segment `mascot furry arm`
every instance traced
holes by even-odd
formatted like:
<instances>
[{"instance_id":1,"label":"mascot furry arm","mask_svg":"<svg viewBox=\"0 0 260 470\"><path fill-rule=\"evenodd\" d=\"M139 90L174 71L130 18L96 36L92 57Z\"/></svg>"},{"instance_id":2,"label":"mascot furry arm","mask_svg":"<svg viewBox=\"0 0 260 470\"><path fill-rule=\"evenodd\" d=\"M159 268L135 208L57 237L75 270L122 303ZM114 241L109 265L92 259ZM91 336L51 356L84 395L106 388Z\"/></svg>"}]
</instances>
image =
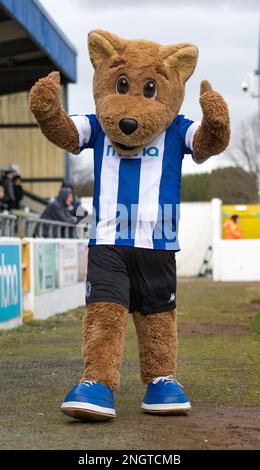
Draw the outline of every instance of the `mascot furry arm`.
<instances>
[{"instance_id":1,"label":"mascot furry arm","mask_svg":"<svg viewBox=\"0 0 260 470\"><path fill-rule=\"evenodd\" d=\"M46 77L41 79L35 84L30 93L29 100L29 108L34 115L41 129L42 133L46 136L49 141L65 150L66 150L74 154L79 154L79 139L78 132L73 122L63 109L60 102L59 96L60 80L60 76L59 72L52 72Z\"/></svg>"},{"instance_id":2,"label":"mascot furry arm","mask_svg":"<svg viewBox=\"0 0 260 470\"><path fill-rule=\"evenodd\" d=\"M53 72L46 77L41 79L35 84L30 93L29 102L29 106L39 124L44 135L54 144L74 154L79 154L79 139L78 132L74 123L62 108L59 98L60 76L58 72ZM198 162L202 162L211 156L215 155L224 151L229 142L230 136L230 125L228 108L222 96L217 92L213 90L209 82L204 80L201 84L200 97L200 103L203 115L202 121L194 136L194 159ZM164 56L174 49L176 52L168 57L164 63L168 67L176 67L180 75L185 74L184 83L194 70L197 60L198 51L196 47L188 45L179 50L177 46L160 46ZM91 59L95 68L113 52L111 44L107 40L107 36L111 39L114 35L106 36L111 33L100 31L95 31L89 34L89 47ZM183 63L185 59L185 68L183 68ZM118 43L121 39L116 37ZM189 50L189 57L186 51ZM189 59L191 63L189 67Z\"/></svg>"}]
</instances>

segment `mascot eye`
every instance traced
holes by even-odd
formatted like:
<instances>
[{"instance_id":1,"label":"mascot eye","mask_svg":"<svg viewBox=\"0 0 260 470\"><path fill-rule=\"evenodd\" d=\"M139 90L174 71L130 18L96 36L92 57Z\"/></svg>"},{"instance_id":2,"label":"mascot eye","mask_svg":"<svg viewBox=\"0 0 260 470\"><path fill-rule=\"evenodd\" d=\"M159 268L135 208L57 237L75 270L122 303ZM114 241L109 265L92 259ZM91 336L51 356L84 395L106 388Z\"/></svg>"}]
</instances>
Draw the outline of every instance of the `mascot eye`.
<instances>
[{"instance_id":1,"label":"mascot eye","mask_svg":"<svg viewBox=\"0 0 260 470\"><path fill-rule=\"evenodd\" d=\"M120 76L117 81L116 86L116 92L119 94L127 94L129 89L129 82L126 76Z\"/></svg>"},{"instance_id":2,"label":"mascot eye","mask_svg":"<svg viewBox=\"0 0 260 470\"><path fill-rule=\"evenodd\" d=\"M156 84L153 80L150 80L146 82L144 86L144 89L143 93L145 97L150 99L155 98L157 93Z\"/></svg>"}]
</instances>

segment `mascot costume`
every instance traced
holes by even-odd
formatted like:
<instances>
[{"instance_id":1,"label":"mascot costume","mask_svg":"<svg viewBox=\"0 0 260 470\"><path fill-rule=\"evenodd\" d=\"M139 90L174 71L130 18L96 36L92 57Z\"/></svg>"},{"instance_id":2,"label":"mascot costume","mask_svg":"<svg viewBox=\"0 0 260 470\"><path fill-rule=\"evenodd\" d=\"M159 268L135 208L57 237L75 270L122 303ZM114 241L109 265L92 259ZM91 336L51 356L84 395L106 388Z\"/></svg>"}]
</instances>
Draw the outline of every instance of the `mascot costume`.
<instances>
[{"instance_id":1,"label":"mascot costume","mask_svg":"<svg viewBox=\"0 0 260 470\"><path fill-rule=\"evenodd\" d=\"M118 390L120 381L120 368L123 352L128 314L132 312L138 338L141 378L148 388L141 407L145 412L166 414L185 413L192 408L181 384L175 379L177 351L176 300L176 275L175 252L179 250L178 237L178 219L180 199L182 161L185 154L191 154L195 162L201 163L211 156L223 152L229 143L230 129L228 108L221 95L206 81L201 83L200 102L203 116L201 122L195 122L178 113L184 100L185 84L195 69L199 50L192 44L178 44L163 46L146 40L125 40L106 31L97 30L90 33L88 41L90 57L95 70L94 81L95 115L68 116L62 108L59 99L60 73L54 72L37 82L30 92L30 107L43 133L52 143L76 155L86 148L94 148L94 164L93 233L90 240L86 292L87 309L83 322L84 373L80 383L70 391L61 407L65 414L79 420L106 420L115 418L114 391Z\"/></svg>"}]
</instances>

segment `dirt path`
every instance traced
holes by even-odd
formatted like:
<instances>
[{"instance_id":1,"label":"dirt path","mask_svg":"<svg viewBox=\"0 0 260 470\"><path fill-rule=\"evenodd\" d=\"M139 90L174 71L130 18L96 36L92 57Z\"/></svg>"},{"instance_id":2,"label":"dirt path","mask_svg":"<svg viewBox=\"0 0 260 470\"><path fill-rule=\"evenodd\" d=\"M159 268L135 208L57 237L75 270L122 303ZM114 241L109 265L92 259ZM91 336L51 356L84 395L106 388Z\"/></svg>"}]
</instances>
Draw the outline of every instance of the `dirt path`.
<instances>
[{"instance_id":1,"label":"dirt path","mask_svg":"<svg viewBox=\"0 0 260 470\"><path fill-rule=\"evenodd\" d=\"M60 413L59 406L65 394L77 381L81 373L81 318L84 310L77 310L44 322L37 322L14 331L0 333L0 344L1 396L0 401L0 449L142 449L146 450L159 449L260 449L260 388L259 384L260 370L259 364L260 352L259 337L249 328L256 313L252 308L259 289L255 283L223 285L202 281L180 284L179 293L179 316L180 346L178 378L184 383L194 408L188 417L165 417L145 415L139 410L145 389L139 380L136 337L130 318L124 362L122 369L122 385L117 397L118 416L116 422L91 424L72 421ZM203 298L203 304L198 303Z\"/></svg>"}]
</instances>

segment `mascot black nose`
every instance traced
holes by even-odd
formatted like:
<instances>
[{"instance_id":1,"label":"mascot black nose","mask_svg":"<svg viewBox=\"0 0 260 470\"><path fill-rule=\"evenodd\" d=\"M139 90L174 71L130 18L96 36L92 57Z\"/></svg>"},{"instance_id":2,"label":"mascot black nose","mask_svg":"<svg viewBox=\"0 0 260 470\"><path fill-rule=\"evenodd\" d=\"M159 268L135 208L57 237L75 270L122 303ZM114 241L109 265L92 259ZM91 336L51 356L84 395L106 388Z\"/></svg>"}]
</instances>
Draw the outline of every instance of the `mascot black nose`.
<instances>
[{"instance_id":1,"label":"mascot black nose","mask_svg":"<svg viewBox=\"0 0 260 470\"><path fill-rule=\"evenodd\" d=\"M126 118L121 120L120 119L119 126L120 128L124 134L129 135L136 131L136 130L138 127L138 123L137 121L133 119Z\"/></svg>"}]
</instances>

